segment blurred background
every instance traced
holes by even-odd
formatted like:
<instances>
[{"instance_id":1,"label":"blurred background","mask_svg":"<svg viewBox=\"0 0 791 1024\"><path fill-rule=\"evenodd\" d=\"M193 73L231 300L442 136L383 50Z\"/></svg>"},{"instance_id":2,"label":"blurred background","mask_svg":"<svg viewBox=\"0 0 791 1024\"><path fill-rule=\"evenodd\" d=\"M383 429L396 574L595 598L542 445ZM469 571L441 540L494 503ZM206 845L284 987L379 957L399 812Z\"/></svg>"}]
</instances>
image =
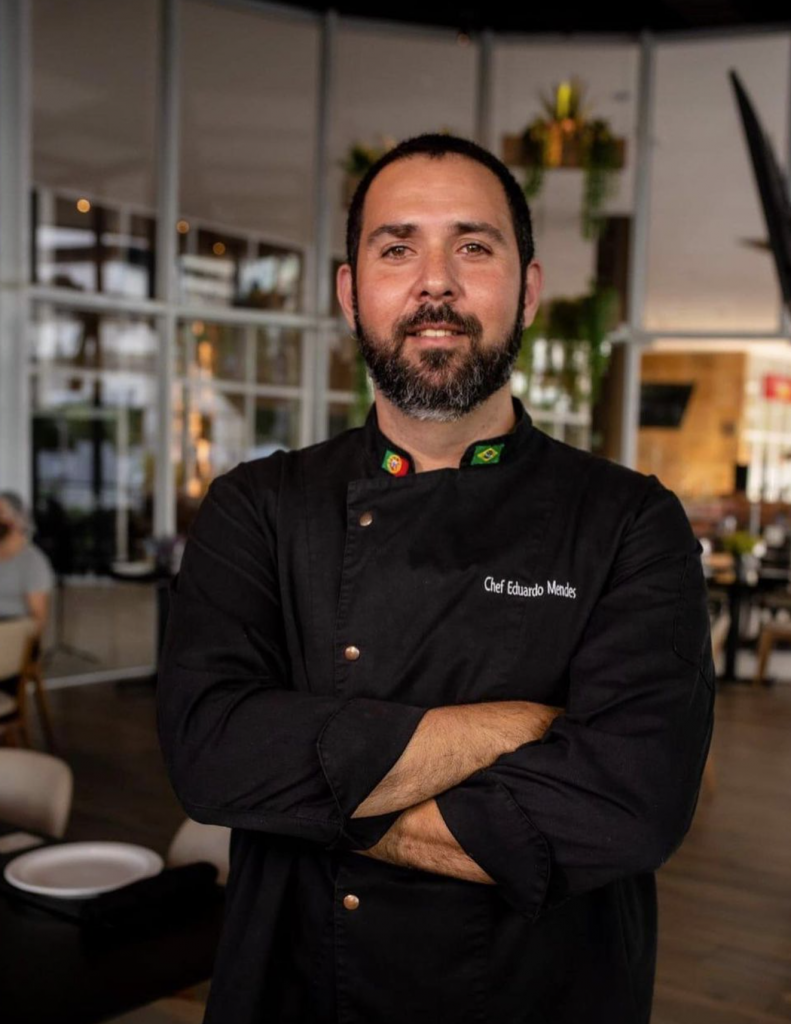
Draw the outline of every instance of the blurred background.
<instances>
[{"instance_id":1,"label":"blurred background","mask_svg":"<svg viewBox=\"0 0 791 1024\"><path fill-rule=\"evenodd\" d=\"M539 428L558 439L653 474L678 494L703 545L719 680L717 733L693 834L663 876L664 938L656 1022L791 1020L791 873L787 856L791 655L791 226L787 171L791 157L791 27L770 4L675 0L622 11L609 4L537 10L477 6L272 4L241 0L0 0L0 487L9 523L28 517L27 542L43 555L27 592L46 595L29 688L40 690L39 713L29 710L29 743L66 752L78 778L70 835L133 838L163 849L181 817L160 770L152 717L154 676L167 599L189 524L212 479L242 461L320 441L362 422L373 396L335 297L349 199L362 173L386 148L421 131L444 131L477 140L503 159L526 189L546 285L541 313L526 335L512 384ZM735 71L760 125L751 152L731 73Z\"/></svg>"},{"instance_id":2,"label":"blurred background","mask_svg":"<svg viewBox=\"0 0 791 1024\"><path fill-rule=\"evenodd\" d=\"M377 20L254 3L140 0L28 0L23 24L4 33L14 60L3 94L3 244L5 275L0 486L17 490L31 503L40 541L58 576L61 611L51 619L49 680L151 669L155 659L154 587L146 568L167 568L211 479L243 460L321 440L361 421L371 397L334 294L335 269L343 261L346 205L360 174L386 147L421 131L446 131L479 140L507 162L528 193L547 287L541 315L527 336L513 385L540 427L557 438L656 474L686 502L690 514L711 537L728 514L755 533L791 496L791 347L765 221L728 72L737 69L783 165L789 152L789 33L778 30L702 30L649 36L592 34L597 19L586 14L578 38Z\"/></svg>"}]
</instances>

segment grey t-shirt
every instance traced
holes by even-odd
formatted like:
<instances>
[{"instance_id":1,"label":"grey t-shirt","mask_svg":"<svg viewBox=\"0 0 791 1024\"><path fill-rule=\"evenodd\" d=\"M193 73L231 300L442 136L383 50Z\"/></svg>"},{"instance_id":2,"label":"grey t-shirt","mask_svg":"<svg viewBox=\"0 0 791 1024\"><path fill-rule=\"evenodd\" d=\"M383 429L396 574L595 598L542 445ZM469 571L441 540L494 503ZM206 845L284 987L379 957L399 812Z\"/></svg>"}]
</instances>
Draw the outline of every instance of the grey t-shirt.
<instances>
[{"instance_id":1,"label":"grey t-shirt","mask_svg":"<svg viewBox=\"0 0 791 1024\"><path fill-rule=\"evenodd\" d=\"M27 593L50 592L53 586L53 573L49 562L43 551L29 542L15 555L7 559L0 558L0 618L11 617L22 617L30 614L25 597Z\"/></svg>"}]
</instances>

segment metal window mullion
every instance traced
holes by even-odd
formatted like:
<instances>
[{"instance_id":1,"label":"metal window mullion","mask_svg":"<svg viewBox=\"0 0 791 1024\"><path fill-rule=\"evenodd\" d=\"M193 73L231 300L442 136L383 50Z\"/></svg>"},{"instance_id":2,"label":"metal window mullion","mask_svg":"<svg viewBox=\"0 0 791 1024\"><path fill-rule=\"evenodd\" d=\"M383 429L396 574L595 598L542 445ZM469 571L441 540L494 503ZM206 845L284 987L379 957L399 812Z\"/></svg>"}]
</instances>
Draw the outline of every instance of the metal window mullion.
<instances>
[{"instance_id":1,"label":"metal window mullion","mask_svg":"<svg viewBox=\"0 0 791 1024\"><path fill-rule=\"evenodd\" d=\"M639 421L642 333L644 326L645 298L647 277L651 187L651 167L654 142L655 83L655 41L650 33L644 32L641 37L638 92L638 113L634 194L634 211L630 233L628 302L629 306L629 336L625 344L620 446L620 462L630 468L636 468Z\"/></svg>"},{"instance_id":2,"label":"metal window mullion","mask_svg":"<svg viewBox=\"0 0 791 1024\"><path fill-rule=\"evenodd\" d=\"M330 146L331 120L337 95L335 68L337 57L338 14L330 8L321 20L319 52L319 70L316 95L317 113L316 127L314 212L315 222L310 305L307 310L317 319L301 335L301 380L304 398L301 404L300 427L300 443L304 445L327 438L328 429L328 408L326 398L327 361L322 355L325 337L322 321L330 317L332 301L331 262L332 257L331 238L333 206L330 200L329 187L331 177Z\"/></svg>"},{"instance_id":3,"label":"metal window mullion","mask_svg":"<svg viewBox=\"0 0 791 1024\"><path fill-rule=\"evenodd\" d=\"M245 400L245 415L248 453L252 451L256 444L255 416L256 410L256 397L253 389L257 382L258 348L258 328L251 325L246 325L243 330L244 343L245 381L249 387ZM248 238L247 247L247 258L250 262L256 259L258 252L258 245L256 241Z\"/></svg>"},{"instance_id":4,"label":"metal window mullion","mask_svg":"<svg viewBox=\"0 0 791 1024\"><path fill-rule=\"evenodd\" d=\"M478 53L475 102L476 142L485 148L494 152L492 107L493 101L494 51L494 35L491 29L487 28L480 33L478 48Z\"/></svg>"},{"instance_id":5,"label":"metal window mullion","mask_svg":"<svg viewBox=\"0 0 791 1024\"><path fill-rule=\"evenodd\" d=\"M30 153L31 123L30 83L30 6L28 0L0 0L0 211L0 389L0 478L4 486L18 491L28 502L32 496L32 467L30 397L28 367L28 310L30 214Z\"/></svg>"},{"instance_id":6,"label":"metal window mullion","mask_svg":"<svg viewBox=\"0 0 791 1024\"><path fill-rule=\"evenodd\" d=\"M204 393L208 391L224 394L230 394L243 395L250 394L256 397L270 398L284 400L299 400L303 395L303 389L298 385L273 385L250 384L240 381L225 381L216 378L206 379L196 376L192 379L176 378L176 384L184 384Z\"/></svg>"},{"instance_id":7,"label":"metal window mullion","mask_svg":"<svg viewBox=\"0 0 791 1024\"><path fill-rule=\"evenodd\" d=\"M160 26L157 99L158 111L157 131L158 137L156 263L156 293L158 301L169 307L158 316L160 340L157 374L157 419L159 440L154 493L154 536L172 536L176 529L176 508L175 469L172 451L173 387L177 321L173 306L176 301L177 236L176 225L178 212L180 63L179 14L178 0L160 0Z\"/></svg>"}]
</instances>

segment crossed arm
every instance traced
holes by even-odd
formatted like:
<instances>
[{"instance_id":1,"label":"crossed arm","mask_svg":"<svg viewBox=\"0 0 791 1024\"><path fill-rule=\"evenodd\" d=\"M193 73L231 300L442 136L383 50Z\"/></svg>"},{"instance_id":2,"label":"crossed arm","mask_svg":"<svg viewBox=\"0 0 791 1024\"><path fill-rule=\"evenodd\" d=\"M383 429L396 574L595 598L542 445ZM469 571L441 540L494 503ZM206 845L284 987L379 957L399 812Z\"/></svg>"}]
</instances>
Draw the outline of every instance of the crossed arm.
<instances>
[{"instance_id":1,"label":"crossed arm","mask_svg":"<svg viewBox=\"0 0 791 1024\"><path fill-rule=\"evenodd\" d=\"M462 848L447 826L433 797L459 783L476 771L493 763L500 755L516 749L523 744L540 739L553 720L563 709L529 701L504 701L434 708L425 713L399 760L350 817L357 818L403 809L401 814L377 843L366 850L352 851L389 863L485 884L497 884Z\"/></svg>"},{"instance_id":2,"label":"crossed arm","mask_svg":"<svg viewBox=\"0 0 791 1024\"><path fill-rule=\"evenodd\" d=\"M650 477L621 531L606 582L569 659L567 708L507 701L428 709L375 698L313 693L293 685L283 622L274 533L281 458L278 453L256 464L256 479L247 463L214 480L192 526L179 575L171 588L171 607L160 665L157 700L160 740L173 786L187 813L197 821L286 836L466 880L499 885L502 897L531 921L571 898L625 876L657 869L678 847L692 820L713 726L714 672L700 548L677 497Z\"/></svg>"}]
</instances>

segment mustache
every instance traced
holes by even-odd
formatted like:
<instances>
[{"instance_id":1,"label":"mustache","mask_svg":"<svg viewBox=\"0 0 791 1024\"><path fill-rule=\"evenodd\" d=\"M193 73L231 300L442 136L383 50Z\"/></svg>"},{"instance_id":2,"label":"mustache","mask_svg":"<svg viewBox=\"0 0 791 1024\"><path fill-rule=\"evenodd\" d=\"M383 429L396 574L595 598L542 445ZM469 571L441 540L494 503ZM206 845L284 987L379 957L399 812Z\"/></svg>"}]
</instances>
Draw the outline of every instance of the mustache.
<instances>
[{"instance_id":1,"label":"mustache","mask_svg":"<svg viewBox=\"0 0 791 1024\"><path fill-rule=\"evenodd\" d=\"M481 332L481 325L479 319L473 315L462 316L451 307L445 306L417 312L406 321L402 321L398 326L395 332L398 342L402 344L407 335L420 326L429 327L433 324L447 324L475 340L479 339Z\"/></svg>"}]
</instances>

